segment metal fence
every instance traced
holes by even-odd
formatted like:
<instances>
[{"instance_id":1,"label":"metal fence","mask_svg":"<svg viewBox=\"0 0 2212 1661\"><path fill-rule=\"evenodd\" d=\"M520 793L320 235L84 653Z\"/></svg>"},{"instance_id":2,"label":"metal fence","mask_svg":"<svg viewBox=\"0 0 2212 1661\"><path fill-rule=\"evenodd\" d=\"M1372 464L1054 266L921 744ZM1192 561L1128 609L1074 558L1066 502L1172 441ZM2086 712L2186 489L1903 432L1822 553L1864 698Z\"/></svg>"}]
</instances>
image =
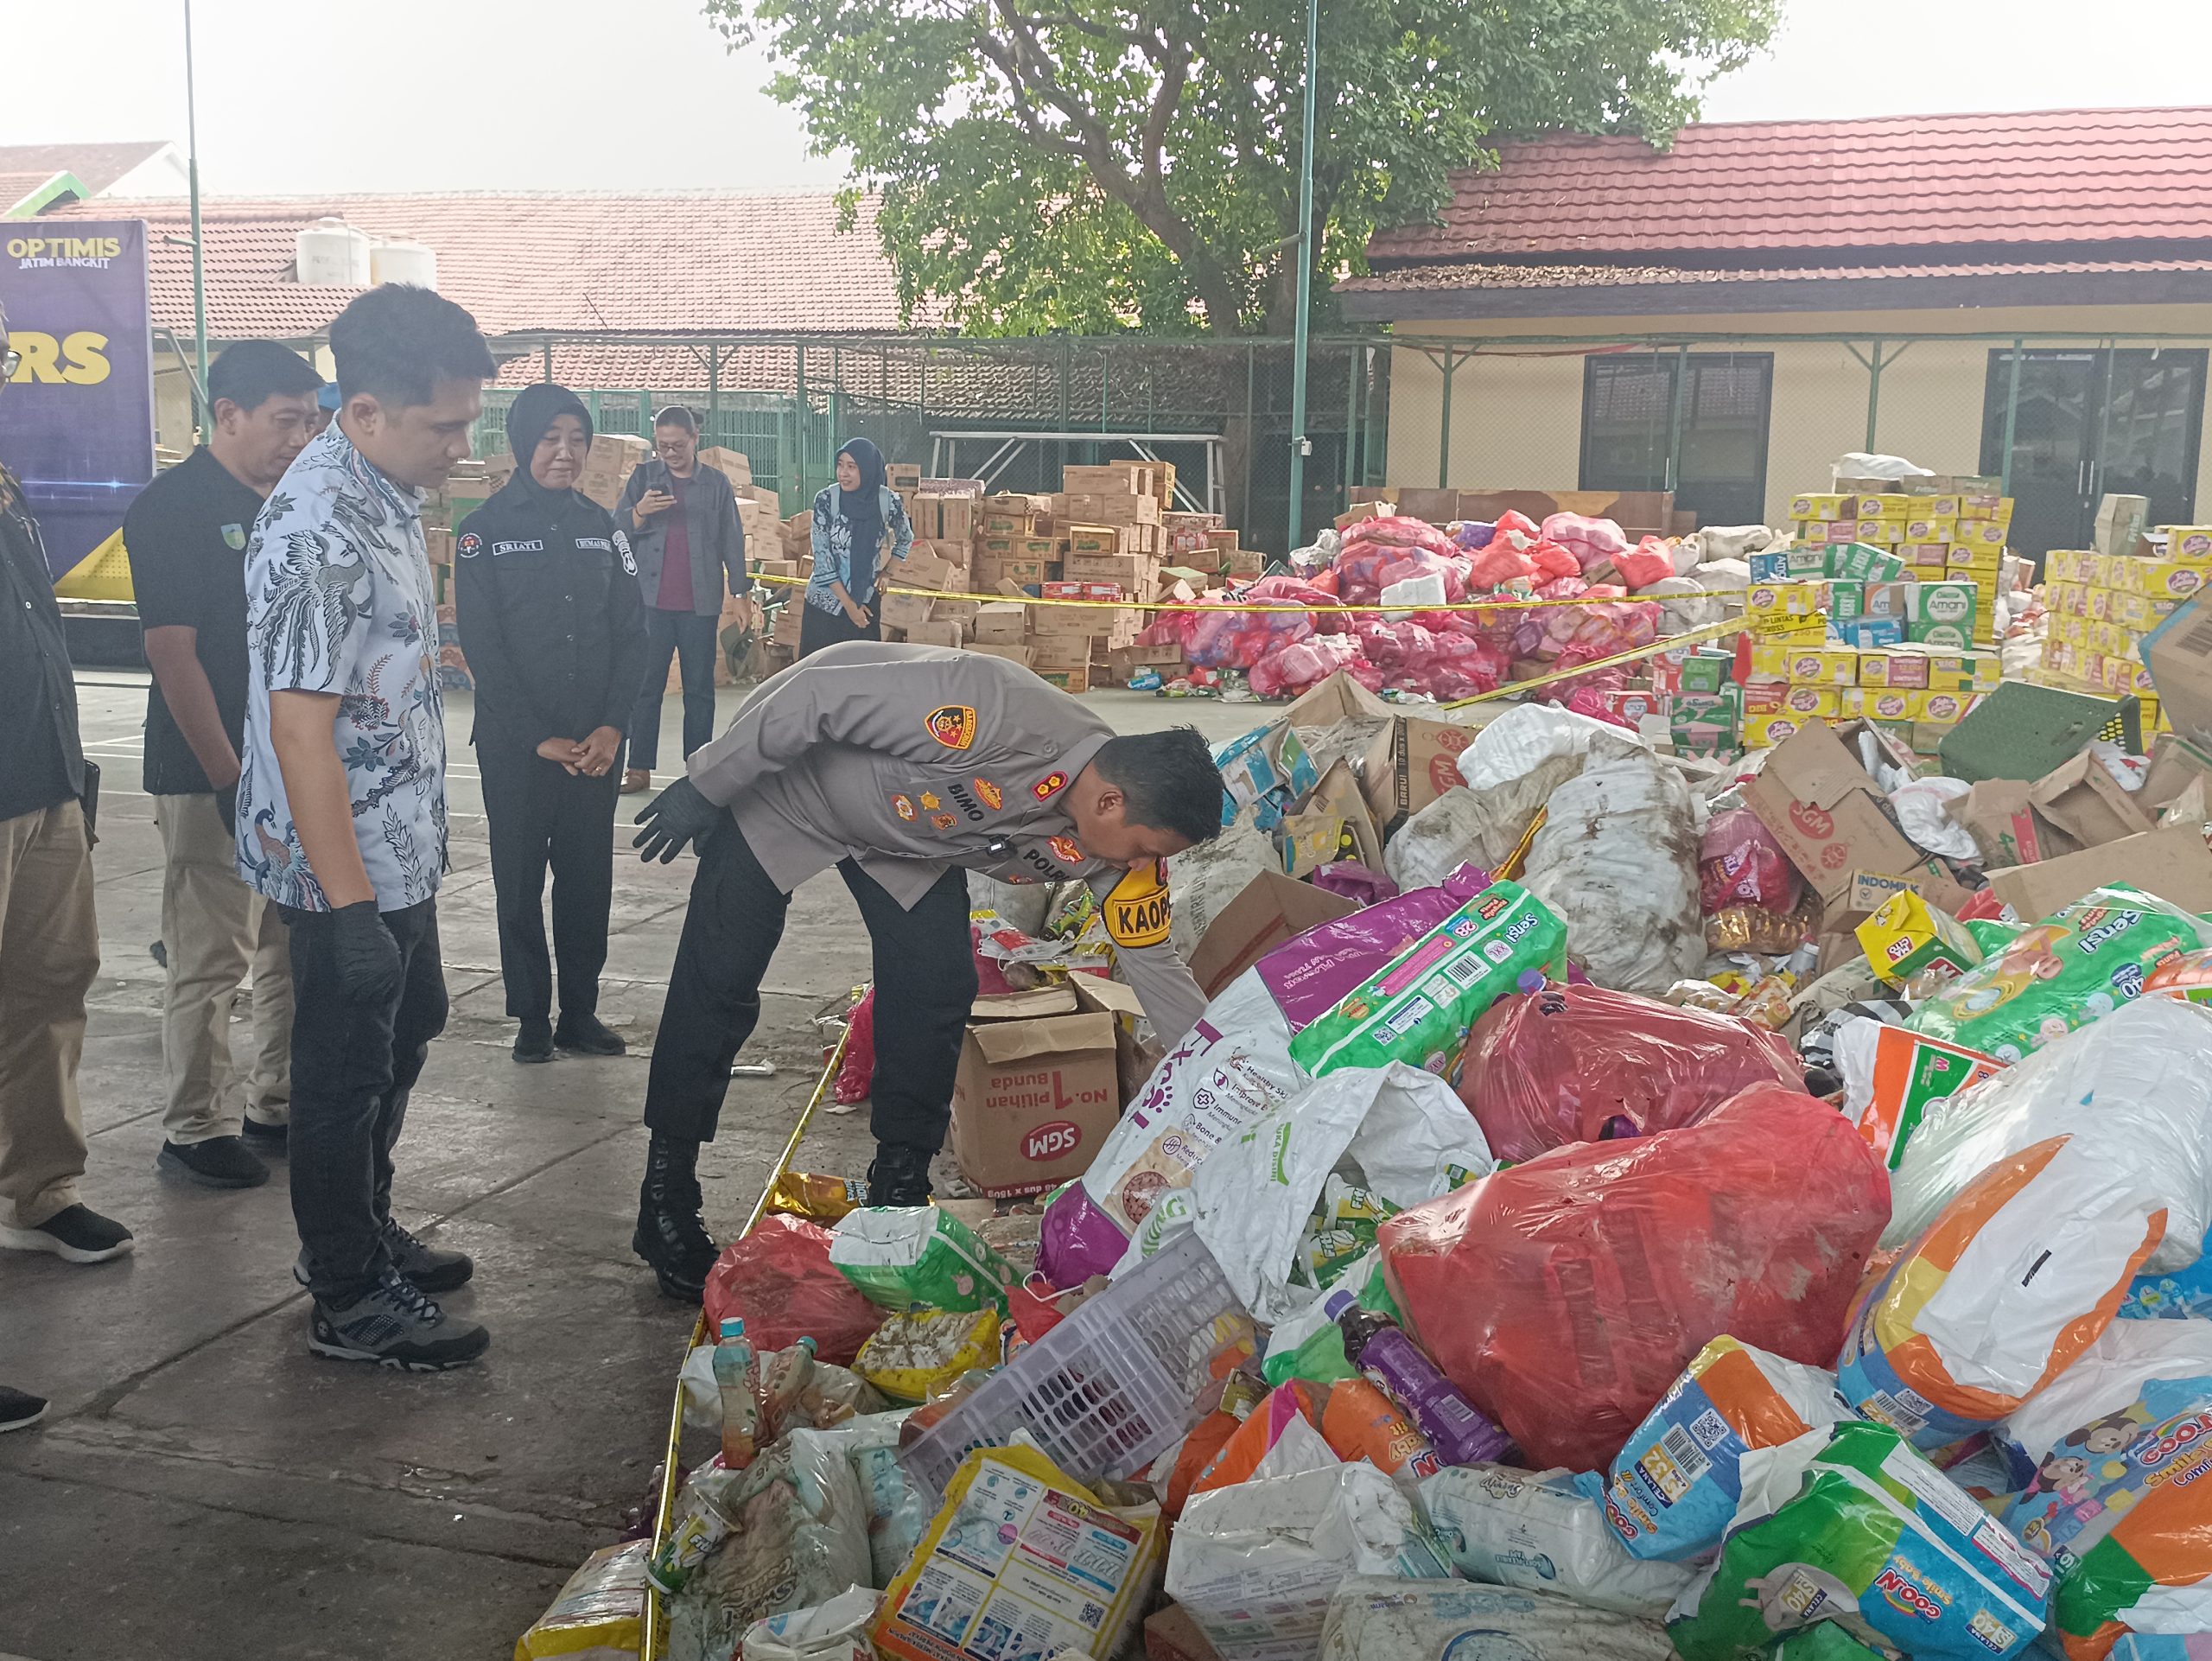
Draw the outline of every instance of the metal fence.
<instances>
[{"instance_id":1,"label":"metal fence","mask_svg":"<svg viewBox=\"0 0 2212 1661\"><path fill-rule=\"evenodd\" d=\"M610 334L508 335L493 344L517 372L564 380L584 396L600 430L648 435L653 410L682 402L701 415L705 441L746 452L757 482L778 492L788 512L830 480L836 446L849 436L868 436L893 461L915 463L934 476L981 477L995 492L1055 491L1064 467L1136 456L1174 462L1184 506L1223 513L1251 545L1278 551L1287 546L1292 348L1281 339L1166 340L1147 337L950 340L906 336L717 340ZM1305 517L1307 534L1343 510L1353 489L1383 482L1391 357L1385 337L1320 339L1310 349ZM493 390L476 436L480 456L504 449L503 416L517 386Z\"/></svg>"},{"instance_id":2,"label":"metal fence","mask_svg":"<svg viewBox=\"0 0 2212 1661\"><path fill-rule=\"evenodd\" d=\"M2190 524L2200 518L2209 337L1976 333L1968 313L1955 334L1395 336L1397 424L1388 465L1391 482L1475 489L1669 491L1705 524L1778 523L1792 494L1826 488L1838 459L1853 451L1897 455L1936 473L1995 476L2016 500L2014 547L2029 554L2086 544L2100 500L2110 493L2146 496L2152 523Z\"/></svg>"}]
</instances>

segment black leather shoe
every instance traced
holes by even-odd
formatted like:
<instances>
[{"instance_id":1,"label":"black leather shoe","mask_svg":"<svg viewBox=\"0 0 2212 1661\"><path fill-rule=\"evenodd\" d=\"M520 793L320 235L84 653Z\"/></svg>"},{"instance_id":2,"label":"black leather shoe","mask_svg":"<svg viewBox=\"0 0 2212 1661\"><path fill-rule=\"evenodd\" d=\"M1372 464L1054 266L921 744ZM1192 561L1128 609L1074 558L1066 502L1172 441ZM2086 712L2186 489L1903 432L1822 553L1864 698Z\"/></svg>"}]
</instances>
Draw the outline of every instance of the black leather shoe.
<instances>
[{"instance_id":1,"label":"black leather shoe","mask_svg":"<svg viewBox=\"0 0 2212 1661\"><path fill-rule=\"evenodd\" d=\"M513 1059L519 1063L545 1063L555 1059L550 1022L543 1017L523 1020L512 1051Z\"/></svg>"},{"instance_id":2,"label":"black leather shoe","mask_svg":"<svg viewBox=\"0 0 2212 1661\"><path fill-rule=\"evenodd\" d=\"M553 1034L552 1041L558 1049L601 1057L620 1055L626 1052L626 1041L591 1014L571 1015L564 1013Z\"/></svg>"},{"instance_id":3,"label":"black leather shoe","mask_svg":"<svg viewBox=\"0 0 2212 1661\"><path fill-rule=\"evenodd\" d=\"M670 1298L693 1303L701 1302L706 1279L719 1255L702 1220L702 1196L696 1177L696 1145L655 1136L649 1149L647 1173L641 1186L639 1215L632 1248L654 1271L662 1293Z\"/></svg>"},{"instance_id":4,"label":"black leather shoe","mask_svg":"<svg viewBox=\"0 0 2212 1661\"><path fill-rule=\"evenodd\" d=\"M244 1118L241 1134L246 1144L265 1155L280 1155L287 1152L289 1146L289 1123L266 1123L254 1119L250 1114Z\"/></svg>"},{"instance_id":5,"label":"black leather shoe","mask_svg":"<svg viewBox=\"0 0 2212 1661\"><path fill-rule=\"evenodd\" d=\"M868 1176L868 1204L872 1206L916 1206L928 1205L931 1196L930 1165L934 1154L914 1145L895 1142L879 1142L877 1157L869 1167Z\"/></svg>"},{"instance_id":6,"label":"black leather shoe","mask_svg":"<svg viewBox=\"0 0 2212 1661\"><path fill-rule=\"evenodd\" d=\"M269 1181L269 1168L247 1148L240 1136L228 1135L185 1145L166 1141L157 1156L157 1168L204 1186L222 1188L242 1188L259 1186Z\"/></svg>"}]
</instances>

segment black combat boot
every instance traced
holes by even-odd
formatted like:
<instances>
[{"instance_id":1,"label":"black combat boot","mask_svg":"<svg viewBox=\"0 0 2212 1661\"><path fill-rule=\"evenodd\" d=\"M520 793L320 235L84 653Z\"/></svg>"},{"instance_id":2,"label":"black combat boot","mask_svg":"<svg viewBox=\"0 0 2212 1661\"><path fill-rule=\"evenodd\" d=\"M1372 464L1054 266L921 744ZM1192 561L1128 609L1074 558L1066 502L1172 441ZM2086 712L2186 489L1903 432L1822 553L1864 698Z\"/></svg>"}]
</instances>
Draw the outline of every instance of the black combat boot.
<instances>
[{"instance_id":1,"label":"black combat boot","mask_svg":"<svg viewBox=\"0 0 2212 1661\"><path fill-rule=\"evenodd\" d=\"M662 1293L671 1298L697 1304L702 1300L706 1277L719 1256L702 1219L702 1197L696 1174L697 1143L655 1135L650 1144L646 1173L641 1185L639 1216L632 1242L632 1250L654 1270Z\"/></svg>"},{"instance_id":2,"label":"black combat boot","mask_svg":"<svg viewBox=\"0 0 2212 1661\"><path fill-rule=\"evenodd\" d=\"M872 1206L919 1206L930 1203L931 1152L912 1144L880 1141L876 1159L870 1165L868 1174L868 1204Z\"/></svg>"}]
</instances>

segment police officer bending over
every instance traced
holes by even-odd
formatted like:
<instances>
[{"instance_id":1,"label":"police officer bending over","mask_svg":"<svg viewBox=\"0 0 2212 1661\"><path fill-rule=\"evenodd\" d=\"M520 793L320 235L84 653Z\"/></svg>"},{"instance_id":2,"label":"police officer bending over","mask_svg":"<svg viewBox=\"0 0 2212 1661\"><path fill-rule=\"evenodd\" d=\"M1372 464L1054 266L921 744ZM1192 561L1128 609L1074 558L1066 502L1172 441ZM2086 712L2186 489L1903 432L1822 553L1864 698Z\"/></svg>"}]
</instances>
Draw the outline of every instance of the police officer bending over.
<instances>
[{"instance_id":1,"label":"police officer bending over","mask_svg":"<svg viewBox=\"0 0 2212 1661\"><path fill-rule=\"evenodd\" d=\"M667 860L696 838L701 853L652 1061L645 1117L652 1136L634 1244L669 1295L696 1301L717 1253L702 1222L695 1164L698 1143L713 1138L734 1055L759 1019L759 988L783 928L791 891L834 863L854 896L872 938L875 994L870 1205L915 1206L930 1197L929 1161L944 1141L965 1021L976 990L965 872L976 869L1011 882L1084 879L1098 900L1121 964L1162 1043L1179 1041L1202 1011L1204 997L1169 944L1163 858L1219 834L1224 789L1206 744L1192 729L1122 736L1080 702L1005 659L940 647L851 642L824 648L761 686L721 737L694 754L682 779L639 813L643 857Z\"/></svg>"},{"instance_id":2,"label":"police officer bending over","mask_svg":"<svg viewBox=\"0 0 2212 1661\"><path fill-rule=\"evenodd\" d=\"M595 1015L611 908L613 826L621 773L623 727L643 673L647 645L632 556L607 511L571 488L584 468L593 431L584 404L565 387L538 383L519 393L507 414L507 435L517 465L510 481L461 524L455 547L457 618L475 685L474 741L486 814L507 1013L521 1021L512 1054L518 1062L550 1061L556 1047L592 1055L621 1054L625 1042ZM542 898L549 862L553 871L552 922L560 999L559 1026L551 1024L554 978L545 941Z\"/></svg>"}]
</instances>

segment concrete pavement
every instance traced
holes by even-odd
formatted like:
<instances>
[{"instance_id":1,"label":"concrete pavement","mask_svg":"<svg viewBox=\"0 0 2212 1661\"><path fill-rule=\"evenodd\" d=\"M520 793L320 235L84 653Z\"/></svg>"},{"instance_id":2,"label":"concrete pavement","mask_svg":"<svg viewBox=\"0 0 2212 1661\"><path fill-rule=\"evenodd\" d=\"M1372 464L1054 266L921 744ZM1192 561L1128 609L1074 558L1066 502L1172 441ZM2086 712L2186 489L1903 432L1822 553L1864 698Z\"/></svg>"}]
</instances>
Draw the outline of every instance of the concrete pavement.
<instances>
[{"instance_id":1,"label":"concrete pavement","mask_svg":"<svg viewBox=\"0 0 2212 1661\"><path fill-rule=\"evenodd\" d=\"M664 1301L627 1248L645 1138L639 1122L644 1079L692 865L641 867L627 850L628 798L618 824L613 934L601 1014L631 1041L626 1058L516 1066L498 971L493 898L464 696L448 702L454 868L438 906L452 1015L414 1096L400 1152L397 1209L411 1228L476 1257L476 1282L447 1301L492 1327L486 1363L443 1376L404 1376L317 1358L306 1350L307 1300L288 1275L296 1249L283 1160L264 1188L208 1191L155 1172L161 1137L160 971L147 949L159 933L160 847L137 773L144 677L86 670L79 678L86 747L105 768L96 869L103 954L80 1082L92 1150L86 1198L137 1232L134 1255L90 1269L0 1251L0 1379L54 1398L44 1426L0 1440L0 1651L37 1661L156 1654L179 1661L378 1656L501 1658L585 1554L620 1537L645 1503L691 1311ZM775 1079L734 1080L720 1137L701 1160L709 1225L728 1232L741 1223L810 1089L821 1054L813 1015L868 976L867 939L842 884L830 873L798 891L747 1059L777 1062ZM1265 718L1251 707L1113 692L1093 697L1123 731L1190 722L1218 740ZM858 1174L872 1152L865 1113L817 1117L798 1161L804 1168Z\"/></svg>"}]
</instances>

